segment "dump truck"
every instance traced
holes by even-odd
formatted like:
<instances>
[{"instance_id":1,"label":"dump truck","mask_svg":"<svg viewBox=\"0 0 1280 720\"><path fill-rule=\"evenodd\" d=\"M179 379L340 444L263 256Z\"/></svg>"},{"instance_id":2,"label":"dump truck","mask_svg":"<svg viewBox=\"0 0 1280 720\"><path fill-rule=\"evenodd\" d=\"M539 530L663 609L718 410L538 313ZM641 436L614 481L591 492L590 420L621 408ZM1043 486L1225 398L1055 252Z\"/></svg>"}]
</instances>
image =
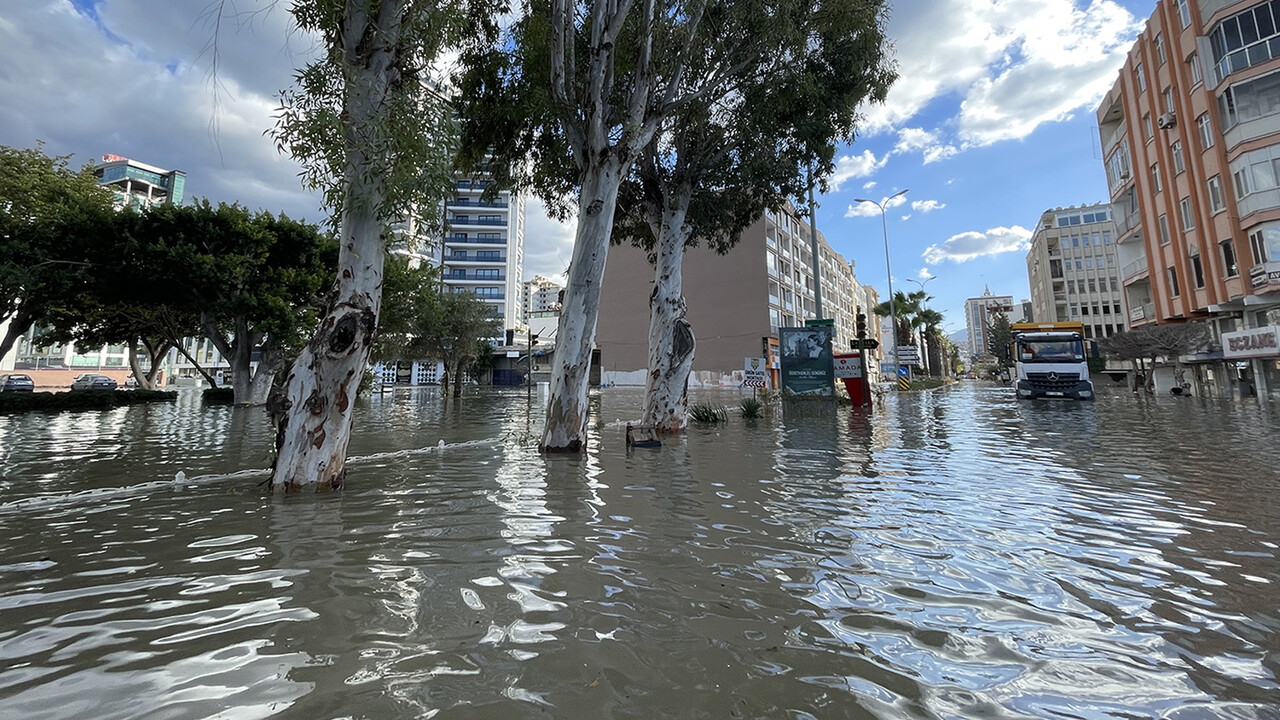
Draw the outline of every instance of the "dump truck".
<instances>
[{"instance_id":1,"label":"dump truck","mask_svg":"<svg viewBox=\"0 0 1280 720\"><path fill-rule=\"evenodd\" d=\"M1094 400L1094 388L1089 373L1083 334L1083 324L1079 322L1058 322L1046 323L1020 322L1012 324L1011 358L1016 372L1016 391L1018 399L1053 398L1069 398L1079 400Z\"/></svg>"}]
</instances>

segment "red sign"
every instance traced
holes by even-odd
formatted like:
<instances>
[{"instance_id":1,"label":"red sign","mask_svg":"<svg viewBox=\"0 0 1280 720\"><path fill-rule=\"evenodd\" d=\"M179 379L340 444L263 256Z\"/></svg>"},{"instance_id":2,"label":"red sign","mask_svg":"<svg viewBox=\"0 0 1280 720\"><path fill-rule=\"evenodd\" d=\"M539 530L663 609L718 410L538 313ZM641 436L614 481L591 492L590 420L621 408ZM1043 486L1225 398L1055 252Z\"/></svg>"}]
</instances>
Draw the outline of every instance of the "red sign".
<instances>
[{"instance_id":1,"label":"red sign","mask_svg":"<svg viewBox=\"0 0 1280 720\"><path fill-rule=\"evenodd\" d=\"M102 159L105 162L126 161L127 159L125 157L113 154L103 154Z\"/></svg>"}]
</instances>

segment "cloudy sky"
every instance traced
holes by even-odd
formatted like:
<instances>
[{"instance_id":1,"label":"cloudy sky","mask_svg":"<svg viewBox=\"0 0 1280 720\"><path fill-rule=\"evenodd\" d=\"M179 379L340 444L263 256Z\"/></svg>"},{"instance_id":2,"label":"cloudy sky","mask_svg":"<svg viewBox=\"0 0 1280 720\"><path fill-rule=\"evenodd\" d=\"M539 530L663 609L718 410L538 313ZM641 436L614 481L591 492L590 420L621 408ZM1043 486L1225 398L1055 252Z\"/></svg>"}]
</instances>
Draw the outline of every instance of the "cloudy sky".
<instances>
[{"instance_id":1,"label":"cloudy sky","mask_svg":"<svg viewBox=\"0 0 1280 720\"><path fill-rule=\"evenodd\" d=\"M868 110L859 142L839 149L839 165L830 192L819 198L818 225L833 246L856 264L859 280L884 290L887 277L880 210L855 198L879 200L907 188L886 213L894 289L916 290L912 280L925 283L950 332L963 327L963 302L989 286L994 293L1028 297L1024 257L1030 229L1045 209L1105 201L1106 189L1094 112L1156 0L891 0L890 32L900 77L885 104ZM109 152L186 173L188 194L321 220L320 202L300 187L294 162L278 154L267 136L279 92L290 85L292 70L316 52L309 38L292 31L284 0L231 0L225 5L237 13L215 22L211 0L11 0L0 15L0 145L31 147L42 141L50 154L72 154L77 165ZM570 255L572 228L548 220L534 202L528 220L525 275L562 273Z\"/></svg>"}]
</instances>

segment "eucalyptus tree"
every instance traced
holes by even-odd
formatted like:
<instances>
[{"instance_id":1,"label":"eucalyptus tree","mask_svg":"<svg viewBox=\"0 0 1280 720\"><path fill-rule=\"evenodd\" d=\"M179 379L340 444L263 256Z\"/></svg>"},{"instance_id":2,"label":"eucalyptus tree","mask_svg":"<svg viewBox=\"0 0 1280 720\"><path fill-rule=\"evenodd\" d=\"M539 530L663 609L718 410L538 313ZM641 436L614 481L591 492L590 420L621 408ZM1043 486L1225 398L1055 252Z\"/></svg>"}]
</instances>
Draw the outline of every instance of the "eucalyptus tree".
<instances>
[{"instance_id":1,"label":"eucalyptus tree","mask_svg":"<svg viewBox=\"0 0 1280 720\"><path fill-rule=\"evenodd\" d=\"M727 21L739 12L729 0L524 0L519 18L503 46L466 58L469 71L462 83L465 146L472 160L488 155L500 182L533 188L547 203L565 214L576 213L577 227L560 320L546 421L540 445L544 450L578 452L584 447L588 420L588 383L602 281L621 184L638 158L675 114L699 103L707 104L731 91L734 78L750 67L758 67L763 46L739 34L740 28ZM772 10L768 3L750 3L763 16Z\"/></svg>"},{"instance_id":2,"label":"eucalyptus tree","mask_svg":"<svg viewBox=\"0 0 1280 720\"><path fill-rule=\"evenodd\" d=\"M683 292L682 268L685 250L703 243L720 254L729 252L741 234L768 209L776 211L833 170L833 142L852 142L860 105L882 101L894 76L885 54L882 2L794 2L789 0L766 3L731 3L707 8L708 22L718 30L708 42L740 47L746 60L727 80L717 96L697 99L672 112L639 157L621 191L613 242L629 241L648 252L655 262L654 286L649 299L650 315L645 401L642 423L664 431L679 431L687 425L687 385L696 347Z\"/></svg>"},{"instance_id":3,"label":"eucalyptus tree","mask_svg":"<svg viewBox=\"0 0 1280 720\"><path fill-rule=\"evenodd\" d=\"M452 188L451 173L456 126L446 102L427 75L429 67L448 50L491 37L496 17L506 4L489 0L295 0L289 7L299 28L320 38L323 56L296 72L294 88L284 93L274 134L278 147L303 163L303 183L322 190L340 239L337 275L317 331L296 358L281 391L269 403L277 424L277 453L270 485L278 492L341 488L346 474L346 452L351 432L352 403L374 342L381 308L385 250L394 224L413 210L431 225L440 202Z\"/></svg>"}]
</instances>

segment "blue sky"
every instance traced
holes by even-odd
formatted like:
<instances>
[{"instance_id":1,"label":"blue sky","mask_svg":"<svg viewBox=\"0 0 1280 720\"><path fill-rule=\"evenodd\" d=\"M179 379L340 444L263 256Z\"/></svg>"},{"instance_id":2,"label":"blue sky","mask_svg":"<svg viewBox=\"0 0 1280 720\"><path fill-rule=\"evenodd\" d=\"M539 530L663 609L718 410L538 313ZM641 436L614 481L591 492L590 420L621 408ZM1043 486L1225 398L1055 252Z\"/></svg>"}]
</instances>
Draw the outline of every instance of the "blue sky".
<instances>
[{"instance_id":1,"label":"blue sky","mask_svg":"<svg viewBox=\"0 0 1280 720\"><path fill-rule=\"evenodd\" d=\"M906 187L910 191L886 214L895 289L917 289L911 281L936 276L927 286L951 333L963 327L963 302L989 286L994 293L1028 297L1024 245L1043 210L1107 200L1094 113L1146 18L1155 10L1155 0L899 0L892 2L889 30L901 76L884 105L868 109L858 143L838 149L841 160L833 189L819 198L818 225L834 248L856 263L859 280L886 290L884 246L878 209L853 203L855 197L882 199ZM209 0L25 0L6 4L0 26L0 144L28 148L43 140L47 153L72 154L78 164L108 152L187 172L189 194L319 220L319 200L299 187L296 163L278 155L263 132L269 127L278 92L289 85L292 69L316 52L312 39L292 31L284 2L241 0L228 5L243 12L223 22L217 44L218 91L212 81L214 27L208 15ZM569 257L573 228L548 220L535 202L530 208L525 275L562 273Z\"/></svg>"}]
</instances>

